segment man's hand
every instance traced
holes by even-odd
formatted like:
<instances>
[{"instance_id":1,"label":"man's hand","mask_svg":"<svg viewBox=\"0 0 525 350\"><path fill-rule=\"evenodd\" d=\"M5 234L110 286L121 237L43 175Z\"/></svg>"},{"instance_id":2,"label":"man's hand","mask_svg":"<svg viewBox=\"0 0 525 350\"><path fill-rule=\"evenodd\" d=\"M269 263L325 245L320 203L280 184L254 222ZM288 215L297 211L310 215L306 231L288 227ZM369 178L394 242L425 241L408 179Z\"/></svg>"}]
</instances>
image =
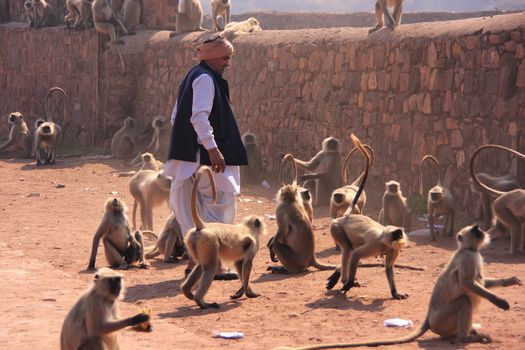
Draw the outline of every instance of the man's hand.
<instances>
[{"instance_id":1,"label":"man's hand","mask_svg":"<svg viewBox=\"0 0 525 350\"><path fill-rule=\"evenodd\" d=\"M212 171L216 172L214 173L224 172L225 168L225 162L224 158L222 154L217 147L212 149L208 150L209 156L211 163Z\"/></svg>"}]
</instances>

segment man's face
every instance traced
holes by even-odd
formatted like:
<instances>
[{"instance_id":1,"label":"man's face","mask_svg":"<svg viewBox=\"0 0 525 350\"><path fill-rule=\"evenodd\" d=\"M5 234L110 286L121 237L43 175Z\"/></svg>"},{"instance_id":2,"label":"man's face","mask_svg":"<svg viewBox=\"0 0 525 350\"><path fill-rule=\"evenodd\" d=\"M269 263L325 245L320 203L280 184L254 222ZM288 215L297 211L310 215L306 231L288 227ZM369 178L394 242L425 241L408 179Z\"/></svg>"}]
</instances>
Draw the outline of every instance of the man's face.
<instances>
[{"instance_id":1,"label":"man's face","mask_svg":"<svg viewBox=\"0 0 525 350\"><path fill-rule=\"evenodd\" d=\"M222 75L224 71L230 64L231 55L228 55L218 58L211 59L204 61L208 64L215 70L220 74Z\"/></svg>"}]
</instances>

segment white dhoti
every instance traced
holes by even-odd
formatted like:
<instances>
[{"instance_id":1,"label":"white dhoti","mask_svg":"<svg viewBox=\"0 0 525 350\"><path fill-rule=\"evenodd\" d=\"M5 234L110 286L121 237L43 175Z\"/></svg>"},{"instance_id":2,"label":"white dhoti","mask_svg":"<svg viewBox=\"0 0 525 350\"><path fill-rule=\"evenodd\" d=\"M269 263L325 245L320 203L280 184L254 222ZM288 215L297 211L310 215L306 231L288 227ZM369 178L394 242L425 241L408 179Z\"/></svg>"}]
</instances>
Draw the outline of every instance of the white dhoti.
<instances>
[{"instance_id":1,"label":"white dhoti","mask_svg":"<svg viewBox=\"0 0 525 350\"><path fill-rule=\"evenodd\" d=\"M212 200L211 185L208 176L202 176L199 182L197 196L197 209L204 222L212 222L233 223L235 218L236 206L236 195L240 190L240 172L238 166L226 166L224 173L213 173L217 192L217 198L216 203L212 206ZM164 170L164 174L173 177L169 200L169 206L180 225L184 237L194 226L191 211L191 193L194 181L194 175L200 166L198 162L197 163L175 160L169 160L165 165Z\"/></svg>"}]
</instances>

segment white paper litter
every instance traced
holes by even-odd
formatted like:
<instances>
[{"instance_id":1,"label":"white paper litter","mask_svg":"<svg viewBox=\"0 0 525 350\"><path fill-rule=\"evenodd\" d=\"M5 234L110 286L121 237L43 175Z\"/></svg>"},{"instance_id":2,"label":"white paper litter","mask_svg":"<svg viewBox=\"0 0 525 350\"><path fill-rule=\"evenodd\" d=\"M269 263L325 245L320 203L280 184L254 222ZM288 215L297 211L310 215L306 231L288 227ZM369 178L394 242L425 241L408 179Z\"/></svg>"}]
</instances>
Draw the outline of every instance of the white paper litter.
<instances>
[{"instance_id":1,"label":"white paper litter","mask_svg":"<svg viewBox=\"0 0 525 350\"><path fill-rule=\"evenodd\" d=\"M394 319L389 319L385 320L383 324L384 324L385 327L401 327L405 328L414 326L413 325L413 322L410 320L406 320L398 318L392 318Z\"/></svg>"},{"instance_id":2,"label":"white paper litter","mask_svg":"<svg viewBox=\"0 0 525 350\"><path fill-rule=\"evenodd\" d=\"M275 220L276 218L276 216L272 214L266 214L265 212L264 216L265 216L271 220Z\"/></svg>"},{"instance_id":3,"label":"white paper litter","mask_svg":"<svg viewBox=\"0 0 525 350\"><path fill-rule=\"evenodd\" d=\"M271 187L267 181L265 180L264 179L261 183L261 184L265 189L269 189Z\"/></svg>"},{"instance_id":4,"label":"white paper litter","mask_svg":"<svg viewBox=\"0 0 525 350\"><path fill-rule=\"evenodd\" d=\"M212 333L214 338L231 339L243 339L245 336L245 334L241 332L226 332L212 331Z\"/></svg>"}]
</instances>

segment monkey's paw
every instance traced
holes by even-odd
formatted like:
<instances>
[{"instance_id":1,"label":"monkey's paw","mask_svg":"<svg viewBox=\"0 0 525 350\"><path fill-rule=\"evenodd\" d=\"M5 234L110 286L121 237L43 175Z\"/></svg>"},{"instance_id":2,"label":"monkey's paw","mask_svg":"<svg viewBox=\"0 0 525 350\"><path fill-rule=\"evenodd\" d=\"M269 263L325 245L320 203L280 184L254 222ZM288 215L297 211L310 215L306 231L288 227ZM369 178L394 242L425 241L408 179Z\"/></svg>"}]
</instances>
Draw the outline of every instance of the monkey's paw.
<instances>
[{"instance_id":1,"label":"monkey's paw","mask_svg":"<svg viewBox=\"0 0 525 350\"><path fill-rule=\"evenodd\" d=\"M237 292L230 296L230 299L235 300L233 299L237 299L243 296L245 292L244 293L244 289L242 286ZM247 292L246 294L248 294Z\"/></svg>"},{"instance_id":2,"label":"monkey's paw","mask_svg":"<svg viewBox=\"0 0 525 350\"><path fill-rule=\"evenodd\" d=\"M344 284L340 291L345 294L346 294L346 292L352 288L359 287L361 287L361 284L359 282L355 281L351 282L348 282Z\"/></svg>"},{"instance_id":3,"label":"monkey's paw","mask_svg":"<svg viewBox=\"0 0 525 350\"><path fill-rule=\"evenodd\" d=\"M138 266L139 268L144 269L149 269L150 265L149 263L145 262L141 262Z\"/></svg>"},{"instance_id":4,"label":"monkey's paw","mask_svg":"<svg viewBox=\"0 0 525 350\"><path fill-rule=\"evenodd\" d=\"M397 293L392 293L392 297L397 300L401 300L406 299L410 296L407 294L400 294L396 292Z\"/></svg>"},{"instance_id":5,"label":"monkey's paw","mask_svg":"<svg viewBox=\"0 0 525 350\"><path fill-rule=\"evenodd\" d=\"M499 298L497 298L494 302L495 305L500 308L504 310L509 310L510 306L508 302L506 300Z\"/></svg>"},{"instance_id":6,"label":"monkey's paw","mask_svg":"<svg viewBox=\"0 0 525 350\"><path fill-rule=\"evenodd\" d=\"M516 285L522 286L522 282L517 277L513 276L513 277L505 279L503 286L506 287Z\"/></svg>"},{"instance_id":7,"label":"monkey's paw","mask_svg":"<svg viewBox=\"0 0 525 350\"><path fill-rule=\"evenodd\" d=\"M261 294L253 292L254 291L248 291L245 293L248 298L255 298L260 296Z\"/></svg>"}]
</instances>

